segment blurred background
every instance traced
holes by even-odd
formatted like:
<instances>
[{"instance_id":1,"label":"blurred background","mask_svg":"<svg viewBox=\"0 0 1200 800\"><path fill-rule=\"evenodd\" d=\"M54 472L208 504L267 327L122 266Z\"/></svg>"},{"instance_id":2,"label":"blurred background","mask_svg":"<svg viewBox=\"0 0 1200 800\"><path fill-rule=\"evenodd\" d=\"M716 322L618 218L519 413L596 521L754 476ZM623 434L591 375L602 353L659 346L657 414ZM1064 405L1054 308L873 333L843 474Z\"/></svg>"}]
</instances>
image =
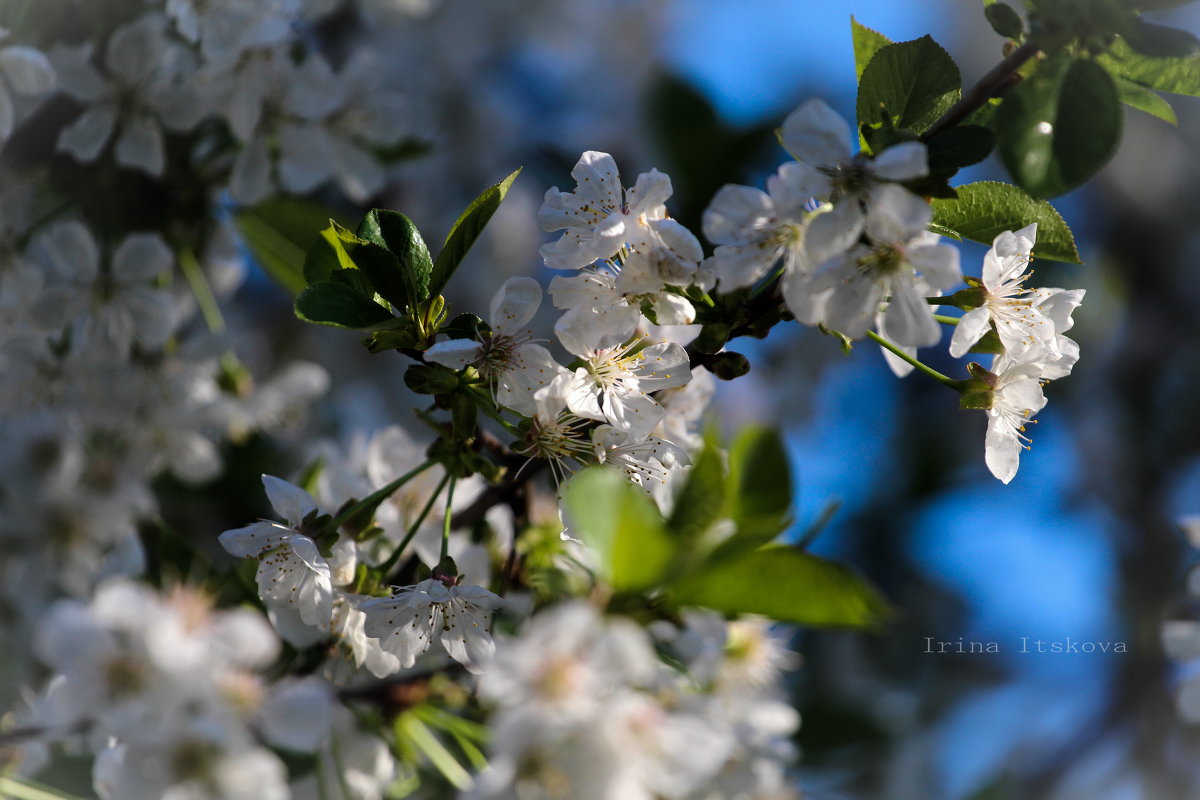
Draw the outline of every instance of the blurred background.
<instances>
[{"instance_id":1,"label":"blurred background","mask_svg":"<svg viewBox=\"0 0 1200 800\"><path fill-rule=\"evenodd\" d=\"M897 621L875 634L805 631L795 642L804 659L794 687L803 718L800 783L814 800L1100 800L1200 798L1200 728L1188 722L1187 690L1200 665L1167 657L1163 622L1198 618L1200 606L1185 588L1195 560L1177 520L1200 511L1200 284L1194 277L1200 253L1200 100L1174 97L1178 126L1129 110L1120 154L1086 187L1053 201L1075 233L1084 266L1036 262L1035 284L1088 290L1072 333L1083 353L1071 377L1052 384L1019 473L1007 488L988 475L983 459L984 415L957 411L957 397L917 374L897 381L870 344L845 357L834 340L788 322L765 341L733 342L754 364L750 375L718 387L715 417L727 432L749 421L775 422L786 431L796 476L796 537L825 521L811 547L821 554L849 560L878 584L898 609ZM816 95L853 120L855 85L849 16L899 42L929 33L957 60L967 87L1003 56L978 2L860 0L854 3L803 3L790 0L594 0L588 3L551 0L363 0L361 8L324 2L307 33L335 62L362 45L378 51L381 85L405 98L411 124L388 167L388 187L371 202L407 213L432 242L439 241L477 192L523 164L525 170L448 294L452 310L484 313L494 290L511 275L553 276L540 265L536 211L548 187L570 188L569 170L584 149L612 152L627 183L654 166L673 177L672 215L696 231L711 194L728 182L760 186L784 159L772 131L802 100ZM291 314L291 298L252 246L254 224L227 202L226 212L242 229L245 278L227 304L230 338L255 372L302 357L330 372L330 390L290 433L225 445L226 472L199 494L160 481L159 493L176 494L171 523L193 538L207 538L270 510L244 499L260 473L298 471L317 432L349 445L385 424L412 420L401 360L365 354L354 333L301 324ZM1125 643L1125 653L1022 653L1025 641ZM998 654L926 653L933 642L997 642ZM328 187L312 195L323 206L356 220L360 208ZM992 158L959 174L954 183L1006 177ZM964 274L979 275L985 246L962 244ZM1186 6L1170 16L1181 27L1200 32L1200 11ZM963 374L942 349L921 356L947 375ZM39 152L36 132L10 150L31 161ZM110 191L138 193L141 184L124 182ZM553 312L546 308L538 329L549 331Z\"/></svg>"}]
</instances>

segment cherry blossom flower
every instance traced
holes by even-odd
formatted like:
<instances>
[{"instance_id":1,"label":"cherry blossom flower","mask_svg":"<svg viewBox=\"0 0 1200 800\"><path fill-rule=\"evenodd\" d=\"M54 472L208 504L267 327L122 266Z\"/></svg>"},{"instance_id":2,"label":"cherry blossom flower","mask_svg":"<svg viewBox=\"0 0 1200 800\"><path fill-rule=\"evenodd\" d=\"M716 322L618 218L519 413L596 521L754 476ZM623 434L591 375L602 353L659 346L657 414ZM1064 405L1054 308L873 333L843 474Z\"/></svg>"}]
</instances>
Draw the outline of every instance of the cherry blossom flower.
<instances>
[{"instance_id":1,"label":"cherry blossom flower","mask_svg":"<svg viewBox=\"0 0 1200 800\"><path fill-rule=\"evenodd\" d=\"M401 668L411 667L418 656L424 654L436 636L449 656L474 673L483 672L490 663L495 649L491 634L491 618L494 611L503 604L503 600L482 586L460 586L450 579L432 578L414 585L397 589L392 596L368 599L358 606L365 615L364 630L368 636L379 639L382 648L397 657Z\"/></svg>"},{"instance_id":2,"label":"cherry blossom flower","mask_svg":"<svg viewBox=\"0 0 1200 800\"><path fill-rule=\"evenodd\" d=\"M481 342L469 339L453 339L437 343L426 351L427 360L456 369L473 364L485 379L495 381L495 398L497 403L529 416L535 409L534 392L548 384L562 369L544 347L534 342L532 332L524 328L540 306L542 291L537 282L530 278L514 277L504 283L492 301L489 321L493 331Z\"/></svg>"},{"instance_id":3,"label":"cherry blossom flower","mask_svg":"<svg viewBox=\"0 0 1200 800\"><path fill-rule=\"evenodd\" d=\"M1031 438L1025 434L1026 425L1046 404L1040 377L1041 367L1037 364L1001 363L1001 367L993 364L994 385L992 407L987 410L988 422L985 444L985 462L994 476L1005 484L1010 482L1018 470L1020 451L1027 448Z\"/></svg>"},{"instance_id":4,"label":"cherry blossom flower","mask_svg":"<svg viewBox=\"0 0 1200 800\"><path fill-rule=\"evenodd\" d=\"M798 160L798 168L792 178L793 187L800 195L835 201L844 196L857 196L867 199L886 182L908 180L928 175L927 151L924 143L906 142L893 145L870 159L853 156L849 147L854 132L844 119L819 98L812 98L804 103L786 118L779 133L782 146Z\"/></svg>"},{"instance_id":5,"label":"cherry blossom flower","mask_svg":"<svg viewBox=\"0 0 1200 800\"><path fill-rule=\"evenodd\" d=\"M823 262L810 279L793 286L785 295L788 306L801 321L812 325L820 321L852 338L861 338L876 319L882 300L888 302L881 312L888 331L897 343L914 348L935 344L942 334L923 292L946 289L962 281L957 248L940 243L940 237L926 232L933 213L926 201L898 186L882 185L872 193L863 226L870 244L857 244Z\"/></svg>"},{"instance_id":6,"label":"cherry blossom flower","mask_svg":"<svg viewBox=\"0 0 1200 800\"><path fill-rule=\"evenodd\" d=\"M571 172L577 183L576 192L560 192L556 186L547 191L537 218L545 231L565 231L558 241L542 246L541 252L547 266L558 269L579 269L601 259L611 258L626 246L636 249L657 245L671 246L672 242L694 237L666 215L665 202L673 192L669 177L657 170L641 174L632 188L622 189L616 163L608 153L586 151Z\"/></svg>"},{"instance_id":7,"label":"cherry blossom flower","mask_svg":"<svg viewBox=\"0 0 1200 800\"><path fill-rule=\"evenodd\" d=\"M581 309L573 309L561 318L555 326L556 333L566 349L586 362L586 366L576 369L578 380L570 386L574 391L567 395L567 407L577 416L608 422L636 439L644 438L662 419L664 410L649 394L654 391L682 386L691 379L689 359L683 347L673 341L647 345L643 337L624 341L625 330L615 328L609 318Z\"/></svg>"},{"instance_id":8,"label":"cherry blossom flower","mask_svg":"<svg viewBox=\"0 0 1200 800\"><path fill-rule=\"evenodd\" d=\"M273 476L264 475L262 481L274 509L283 515L288 525L264 521L224 532L219 538L221 545L233 556L258 558L260 562L256 576L260 594L267 606L282 605L295 607L306 624L324 628L331 622L333 607L333 590L330 564L320 553L315 542L298 530L309 516L318 512L316 501L304 490Z\"/></svg>"}]
</instances>

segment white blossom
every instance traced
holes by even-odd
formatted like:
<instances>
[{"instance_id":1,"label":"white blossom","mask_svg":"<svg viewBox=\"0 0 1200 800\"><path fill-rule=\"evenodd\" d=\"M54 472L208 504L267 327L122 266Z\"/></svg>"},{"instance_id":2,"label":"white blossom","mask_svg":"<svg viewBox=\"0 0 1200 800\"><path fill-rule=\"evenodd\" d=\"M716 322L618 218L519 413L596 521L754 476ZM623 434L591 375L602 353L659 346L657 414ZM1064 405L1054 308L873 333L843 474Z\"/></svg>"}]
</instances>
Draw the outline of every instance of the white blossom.
<instances>
[{"instance_id":1,"label":"white blossom","mask_svg":"<svg viewBox=\"0 0 1200 800\"><path fill-rule=\"evenodd\" d=\"M392 596L375 598L360 603L359 608L366 616L364 630L368 636L379 639L382 648L397 657L401 668L411 667L418 656L426 652L436 636L449 656L472 672L479 673L487 669L495 652L491 632L491 618L494 611L504 603L500 598L481 586L461 586L435 577L411 586L398 588Z\"/></svg>"}]
</instances>

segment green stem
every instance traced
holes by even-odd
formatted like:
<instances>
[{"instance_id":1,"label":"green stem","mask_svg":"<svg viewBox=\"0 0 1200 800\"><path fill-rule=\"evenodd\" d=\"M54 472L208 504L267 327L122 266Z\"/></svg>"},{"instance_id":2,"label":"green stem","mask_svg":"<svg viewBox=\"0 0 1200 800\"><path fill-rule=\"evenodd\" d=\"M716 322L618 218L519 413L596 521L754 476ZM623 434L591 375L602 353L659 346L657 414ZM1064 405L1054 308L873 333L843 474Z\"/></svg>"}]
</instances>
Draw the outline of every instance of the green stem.
<instances>
[{"instance_id":1,"label":"green stem","mask_svg":"<svg viewBox=\"0 0 1200 800\"><path fill-rule=\"evenodd\" d=\"M406 483L438 462L431 459L398 478L354 504L334 518L331 524L332 530L337 530L346 522L366 509L376 507L385 499Z\"/></svg>"},{"instance_id":2,"label":"green stem","mask_svg":"<svg viewBox=\"0 0 1200 800\"><path fill-rule=\"evenodd\" d=\"M439 563L444 562L448 555L449 542L452 514L452 503L456 480L457 479L451 475L448 487L446 505L446 509L444 517L443 525L441 549Z\"/></svg>"},{"instance_id":3,"label":"green stem","mask_svg":"<svg viewBox=\"0 0 1200 800\"><path fill-rule=\"evenodd\" d=\"M476 400L476 404L485 415L497 422L510 434L517 438L521 438L521 434L516 425L505 419L495 407L490 396L476 386L471 385L467 387Z\"/></svg>"},{"instance_id":4,"label":"green stem","mask_svg":"<svg viewBox=\"0 0 1200 800\"><path fill-rule=\"evenodd\" d=\"M434 503L444 487L450 479L450 475L446 473L403 539L384 563L380 565L380 575L386 577L387 573L394 567L404 550L415 536L418 530L428 515Z\"/></svg>"},{"instance_id":5,"label":"green stem","mask_svg":"<svg viewBox=\"0 0 1200 800\"><path fill-rule=\"evenodd\" d=\"M943 324L955 326L959 323L960 318L944 315L934 314L933 316L936 321Z\"/></svg>"},{"instance_id":6,"label":"green stem","mask_svg":"<svg viewBox=\"0 0 1200 800\"><path fill-rule=\"evenodd\" d=\"M211 333L221 333L226 329L226 325L210 285L199 263L190 247L184 246L179 250L178 259L182 271L196 300L202 315Z\"/></svg>"},{"instance_id":7,"label":"green stem","mask_svg":"<svg viewBox=\"0 0 1200 800\"><path fill-rule=\"evenodd\" d=\"M917 370L957 391L962 382L951 378L931 368L907 353L897 345L872 331L868 330L867 337L911 365Z\"/></svg>"}]
</instances>

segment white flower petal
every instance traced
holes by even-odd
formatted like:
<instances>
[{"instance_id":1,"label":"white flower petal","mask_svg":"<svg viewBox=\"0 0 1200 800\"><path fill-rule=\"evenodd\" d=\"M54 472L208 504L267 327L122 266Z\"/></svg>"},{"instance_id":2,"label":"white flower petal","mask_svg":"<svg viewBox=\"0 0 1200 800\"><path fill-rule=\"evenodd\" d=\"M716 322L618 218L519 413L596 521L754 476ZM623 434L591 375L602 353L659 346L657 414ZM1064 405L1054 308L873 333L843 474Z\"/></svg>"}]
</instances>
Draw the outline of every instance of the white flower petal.
<instances>
[{"instance_id":1,"label":"white flower petal","mask_svg":"<svg viewBox=\"0 0 1200 800\"><path fill-rule=\"evenodd\" d=\"M870 162L870 172L879 179L898 181L904 181L928 175L928 158L926 145L919 142L902 142L887 148Z\"/></svg>"},{"instance_id":2,"label":"white flower petal","mask_svg":"<svg viewBox=\"0 0 1200 800\"><path fill-rule=\"evenodd\" d=\"M771 229L777 224L774 205L770 196L755 188L731 184L726 184L714 195L703 215L702 227L704 234L709 241L719 245L741 245L756 241L764 231Z\"/></svg>"},{"instance_id":3,"label":"white flower petal","mask_svg":"<svg viewBox=\"0 0 1200 800\"><path fill-rule=\"evenodd\" d=\"M17 45L0 48L0 72L17 94L29 96L41 94L54 88L56 80L55 73L50 61L42 52L32 47Z\"/></svg>"},{"instance_id":4,"label":"white flower petal","mask_svg":"<svg viewBox=\"0 0 1200 800\"><path fill-rule=\"evenodd\" d=\"M312 496L304 489L274 476L263 474L262 480L266 494L274 509L294 528L299 526L304 519L312 512L318 510L318 505Z\"/></svg>"},{"instance_id":5,"label":"white flower petal","mask_svg":"<svg viewBox=\"0 0 1200 800\"><path fill-rule=\"evenodd\" d=\"M112 133L116 118L115 109L108 104L89 107L69 125L61 130L57 142L57 148L72 155L81 162L88 163L96 160Z\"/></svg>"},{"instance_id":6,"label":"white flower petal","mask_svg":"<svg viewBox=\"0 0 1200 800\"><path fill-rule=\"evenodd\" d=\"M781 132L781 138L784 148L799 160L814 166L832 165L850 157L849 143L851 138L851 129L844 119L821 99L814 97L803 104L785 119Z\"/></svg>"},{"instance_id":7,"label":"white flower petal","mask_svg":"<svg viewBox=\"0 0 1200 800\"><path fill-rule=\"evenodd\" d=\"M452 369L458 370L472 363L479 357L481 350L481 344L471 339L452 339L436 343L426 351L426 359L433 362Z\"/></svg>"},{"instance_id":8,"label":"white flower petal","mask_svg":"<svg viewBox=\"0 0 1200 800\"><path fill-rule=\"evenodd\" d=\"M123 166L139 169L153 177L161 177L165 164L164 147L161 131L156 121L146 116L136 116L126 120L117 141L114 153L116 161Z\"/></svg>"},{"instance_id":9,"label":"white flower petal","mask_svg":"<svg viewBox=\"0 0 1200 800\"><path fill-rule=\"evenodd\" d=\"M950 355L956 358L963 356L986 334L991 324L991 318L988 310L985 306L969 310L961 317L953 333L949 350Z\"/></svg>"},{"instance_id":10,"label":"white flower petal","mask_svg":"<svg viewBox=\"0 0 1200 800\"><path fill-rule=\"evenodd\" d=\"M526 277L513 277L505 281L493 299L491 305L489 322L495 332L511 335L526 325L536 313L542 300L542 289L536 280Z\"/></svg>"},{"instance_id":11,"label":"white flower petal","mask_svg":"<svg viewBox=\"0 0 1200 800\"><path fill-rule=\"evenodd\" d=\"M112 275L118 283L125 285L150 282L160 274L171 268L173 261L172 253L160 235L148 233L137 233L125 237L113 255L111 266Z\"/></svg>"}]
</instances>

